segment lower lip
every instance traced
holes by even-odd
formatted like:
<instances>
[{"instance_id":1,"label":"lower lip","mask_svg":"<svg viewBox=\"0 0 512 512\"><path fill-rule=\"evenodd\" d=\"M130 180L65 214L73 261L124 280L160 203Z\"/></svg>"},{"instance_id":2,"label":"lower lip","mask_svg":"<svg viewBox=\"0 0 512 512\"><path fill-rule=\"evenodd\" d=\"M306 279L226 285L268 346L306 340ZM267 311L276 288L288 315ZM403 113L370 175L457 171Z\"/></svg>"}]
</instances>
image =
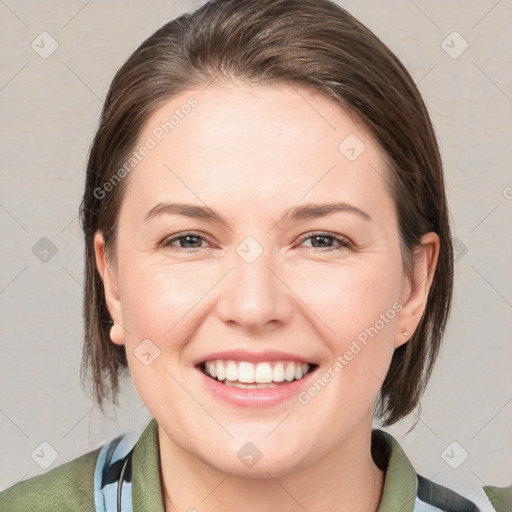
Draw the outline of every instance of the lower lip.
<instances>
[{"instance_id":1,"label":"lower lip","mask_svg":"<svg viewBox=\"0 0 512 512\"><path fill-rule=\"evenodd\" d=\"M286 400L297 396L304 388L308 387L311 380L316 372L317 368L309 373L301 379L293 381L289 383L270 388L257 389L229 387L210 377L209 377L198 368L195 369L199 373L203 383L210 391L213 395L219 399L234 405L248 407L265 407L277 404Z\"/></svg>"}]
</instances>

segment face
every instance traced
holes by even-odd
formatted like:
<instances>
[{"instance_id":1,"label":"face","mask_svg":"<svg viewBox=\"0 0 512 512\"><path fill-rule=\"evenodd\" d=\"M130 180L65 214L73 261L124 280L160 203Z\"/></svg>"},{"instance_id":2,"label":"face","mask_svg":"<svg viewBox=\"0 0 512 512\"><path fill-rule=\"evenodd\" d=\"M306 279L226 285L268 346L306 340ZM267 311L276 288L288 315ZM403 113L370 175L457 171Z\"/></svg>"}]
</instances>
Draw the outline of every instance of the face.
<instances>
[{"instance_id":1,"label":"face","mask_svg":"<svg viewBox=\"0 0 512 512\"><path fill-rule=\"evenodd\" d=\"M131 172L119 215L116 266L112 272L105 265L101 233L95 239L98 267L104 281L108 306L115 323L111 341L125 345L131 375L140 396L159 425L161 443L226 473L253 476L278 475L309 466L370 433L375 401L396 346L408 340L400 332L407 328L410 337L419 321L429 285L428 262L436 259L436 245L419 264L419 281L426 284L415 287L403 275L395 205L385 182L389 175L378 147L366 129L329 99L298 88L234 85L190 91L172 99L152 115L140 136L140 144L151 148ZM229 381L261 382L248 387L234 387L218 381L225 372ZM245 454L262 456L254 467L244 463ZM193 205L179 209L169 204Z\"/></svg>"}]
</instances>

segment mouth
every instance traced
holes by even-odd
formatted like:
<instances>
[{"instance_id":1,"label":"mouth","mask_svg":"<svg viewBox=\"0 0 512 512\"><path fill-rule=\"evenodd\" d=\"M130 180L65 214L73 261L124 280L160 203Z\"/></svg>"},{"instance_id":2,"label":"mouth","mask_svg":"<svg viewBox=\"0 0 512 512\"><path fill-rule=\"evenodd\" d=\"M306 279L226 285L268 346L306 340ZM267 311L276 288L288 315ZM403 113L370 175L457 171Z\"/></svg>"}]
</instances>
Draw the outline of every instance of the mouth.
<instances>
[{"instance_id":1,"label":"mouth","mask_svg":"<svg viewBox=\"0 0 512 512\"><path fill-rule=\"evenodd\" d=\"M224 360L218 359L214 360L204 361L195 366L205 375L212 380L228 387L246 389L265 389L286 386L292 383L303 379L318 368L318 364L283 360L254 363L246 361Z\"/></svg>"}]
</instances>

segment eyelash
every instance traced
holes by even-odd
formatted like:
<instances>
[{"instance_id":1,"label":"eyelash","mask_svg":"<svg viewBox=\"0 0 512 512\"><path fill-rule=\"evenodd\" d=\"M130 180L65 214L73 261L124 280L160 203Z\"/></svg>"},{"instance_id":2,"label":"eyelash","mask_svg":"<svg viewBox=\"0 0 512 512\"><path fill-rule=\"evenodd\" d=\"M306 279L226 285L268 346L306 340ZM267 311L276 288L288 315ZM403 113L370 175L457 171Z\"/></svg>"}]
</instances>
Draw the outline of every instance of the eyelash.
<instances>
[{"instance_id":1,"label":"eyelash","mask_svg":"<svg viewBox=\"0 0 512 512\"><path fill-rule=\"evenodd\" d=\"M327 232L313 232L302 236L298 239L300 243L311 238L320 237L330 238L339 244L339 247L332 248L328 247L323 250L322 248L312 247L321 252L328 252L353 248L353 244L347 239L343 237L339 237ZM163 240L160 247L170 247L173 242L191 236L199 238L206 241L206 238L197 232L185 232L178 236L174 236ZM173 250L189 252L201 249L201 247L195 248L172 247Z\"/></svg>"}]
</instances>

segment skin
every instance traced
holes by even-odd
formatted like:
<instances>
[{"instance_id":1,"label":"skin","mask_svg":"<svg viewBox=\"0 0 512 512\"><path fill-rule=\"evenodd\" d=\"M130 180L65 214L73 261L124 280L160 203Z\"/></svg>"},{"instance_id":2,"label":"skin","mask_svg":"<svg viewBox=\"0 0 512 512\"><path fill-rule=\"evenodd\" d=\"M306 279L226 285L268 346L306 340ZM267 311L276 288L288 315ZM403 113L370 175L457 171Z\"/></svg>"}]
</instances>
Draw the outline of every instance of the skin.
<instances>
[{"instance_id":1,"label":"skin","mask_svg":"<svg viewBox=\"0 0 512 512\"><path fill-rule=\"evenodd\" d=\"M199 103L131 172L119 215L117 261L107 261L101 232L95 236L96 264L104 282L107 304L113 320L112 343L125 344L131 376L143 401L158 423L162 478L166 510L211 512L264 510L325 512L330 510L377 511L385 477L372 460L370 449L372 422L377 394L389 367L394 349L409 339L420 321L437 261L440 241L435 233L426 233L416 257L412 282L405 277L401 259L395 206L384 178L388 172L381 151L364 126L329 99L300 88L253 86L234 83L194 90L173 98L153 114L139 136L143 142L156 126L193 96ZM221 402L205 389L192 362L214 351L240 348L255 351L284 350L318 362L320 375L333 365L336 355L343 355L355 338L398 302L403 307L307 405L294 398L266 408L247 408ZM342 200L370 214L372 222L348 210L323 217L275 224L288 209L307 202L324 203ZM192 203L218 211L226 223L166 214L144 222L146 212L163 201ZM355 161L349 161L337 148L349 134L355 134L367 147ZM263 253L250 265L239 256L235 248L249 235L262 247ZM236 452L250 440L263 455L251 469L240 462ZM146 367L133 352L147 338L161 351L158 357ZM354 245L347 249L332 239L298 239L301 235L321 230L350 241ZM205 239L178 239L165 248L160 242L190 230L197 231Z\"/></svg>"}]
</instances>

